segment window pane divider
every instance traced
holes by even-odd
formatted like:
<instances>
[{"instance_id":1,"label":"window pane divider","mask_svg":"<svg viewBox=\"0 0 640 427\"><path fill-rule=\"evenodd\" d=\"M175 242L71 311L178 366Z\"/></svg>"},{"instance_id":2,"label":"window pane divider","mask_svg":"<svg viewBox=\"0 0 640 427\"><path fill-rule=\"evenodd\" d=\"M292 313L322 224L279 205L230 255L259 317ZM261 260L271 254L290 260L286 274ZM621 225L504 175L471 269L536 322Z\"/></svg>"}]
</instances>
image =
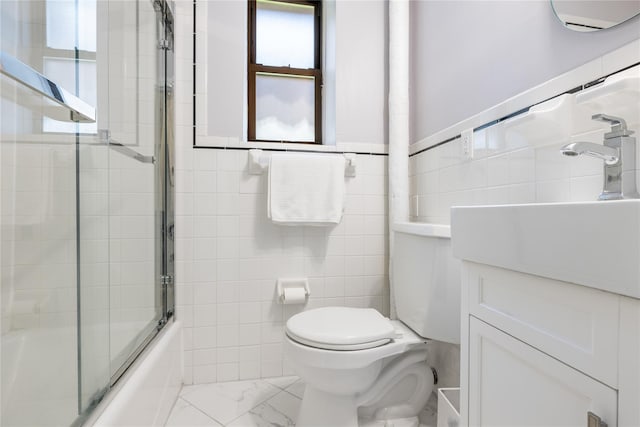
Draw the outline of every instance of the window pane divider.
<instances>
[{"instance_id":1,"label":"window pane divider","mask_svg":"<svg viewBox=\"0 0 640 427\"><path fill-rule=\"evenodd\" d=\"M321 71L317 69L308 69L296 68L284 66L270 66L259 64L250 64L250 72L257 72L274 74L308 76L311 76L319 78L321 75Z\"/></svg>"}]
</instances>

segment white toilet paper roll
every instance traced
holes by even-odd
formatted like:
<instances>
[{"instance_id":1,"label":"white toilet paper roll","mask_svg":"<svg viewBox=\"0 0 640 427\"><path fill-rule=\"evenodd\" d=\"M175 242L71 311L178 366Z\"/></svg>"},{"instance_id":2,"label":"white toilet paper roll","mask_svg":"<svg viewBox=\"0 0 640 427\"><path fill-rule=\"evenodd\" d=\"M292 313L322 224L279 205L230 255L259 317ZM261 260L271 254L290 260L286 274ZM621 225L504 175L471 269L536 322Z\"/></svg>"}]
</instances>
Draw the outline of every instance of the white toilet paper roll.
<instances>
[{"instance_id":1,"label":"white toilet paper roll","mask_svg":"<svg viewBox=\"0 0 640 427\"><path fill-rule=\"evenodd\" d=\"M285 288L283 291L283 304L301 304L306 302L306 294L304 288Z\"/></svg>"}]
</instances>

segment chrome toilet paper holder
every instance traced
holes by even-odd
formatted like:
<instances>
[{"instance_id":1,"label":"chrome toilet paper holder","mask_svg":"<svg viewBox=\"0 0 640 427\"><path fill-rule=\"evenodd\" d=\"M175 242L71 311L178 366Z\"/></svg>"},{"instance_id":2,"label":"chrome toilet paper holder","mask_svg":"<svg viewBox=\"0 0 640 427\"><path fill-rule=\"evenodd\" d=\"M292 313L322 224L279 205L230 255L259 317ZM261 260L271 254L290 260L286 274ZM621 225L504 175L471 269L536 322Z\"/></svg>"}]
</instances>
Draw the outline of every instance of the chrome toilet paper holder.
<instances>
[{"instance_id":1,"label":"chrome toilet paper holder","mask_svg":"<svg viewBox=\"0 0 640 427\"><path fill-rule=\"evenodd\" d=\"M276 285L276 289L278 297L278 302L282 304L286 304L285 297L285 289L304 289L305 299L309 297L311 293L309 285L307 278L278 278Z\"/></svg>"}]
</instances>

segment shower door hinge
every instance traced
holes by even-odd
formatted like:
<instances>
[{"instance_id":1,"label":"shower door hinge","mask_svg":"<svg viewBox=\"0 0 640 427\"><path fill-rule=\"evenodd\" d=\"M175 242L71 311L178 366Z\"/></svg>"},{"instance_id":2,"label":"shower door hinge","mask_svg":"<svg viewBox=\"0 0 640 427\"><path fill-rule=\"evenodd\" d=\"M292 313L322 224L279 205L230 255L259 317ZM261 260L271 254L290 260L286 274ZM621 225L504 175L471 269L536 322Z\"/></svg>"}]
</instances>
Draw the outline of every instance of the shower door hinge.
<instances>
[{"instance_id":1,"label":"shower door hinge","mask_svg":"<svg viewBox=\"0 0 640 427\"><path fill-rule=\"evenodd\" d=\"M161 49L165 50L169 49L169 41L166 39L160 39L158 43L158 48Z\"/></svg>"},{"instance_id":2,"label":"shower door hinge","mask_svg":"<svg viewBox=\"0 0 640 427\"><path fill-rule=\"evenodd\" d=\"M164 287L173 284L173 276L169 275L162 275L161 278L161 285Z\"/></svg>"}]
</instances>

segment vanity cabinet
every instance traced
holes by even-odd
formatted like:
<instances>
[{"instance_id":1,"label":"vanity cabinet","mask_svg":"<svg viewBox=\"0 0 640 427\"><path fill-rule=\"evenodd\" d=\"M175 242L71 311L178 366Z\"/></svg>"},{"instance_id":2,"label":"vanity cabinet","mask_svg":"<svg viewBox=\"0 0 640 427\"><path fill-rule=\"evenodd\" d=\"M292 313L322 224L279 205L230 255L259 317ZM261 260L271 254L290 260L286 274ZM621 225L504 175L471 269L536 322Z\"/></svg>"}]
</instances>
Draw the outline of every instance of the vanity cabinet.
<instances>
[{"instance_id":1,"label":"vanity cabinet","mask_svg":"<svg viewBox=\"0 0 640 427\"><path fill-rule=\"evenodd\" d=\"M610 425L616 426L617 391L547 355L476 318L471 315L470 320L469 352L470 356L469 389L469 425L500 426L586 426L586 414L590 411L598 415Z\"/></svg>"},{"instance_id":2,"label":"vanity cabinet","mask_svg":"<svg viewBox=\"0 0 640 427\"><path fill-rule=\"evenodd\" d=\"M588 413L597 416L609 426L640 426L640 300L565 282L467 261L462 261L461 425L483 426L588 426Z\"/></svg>"}]
</instances>

